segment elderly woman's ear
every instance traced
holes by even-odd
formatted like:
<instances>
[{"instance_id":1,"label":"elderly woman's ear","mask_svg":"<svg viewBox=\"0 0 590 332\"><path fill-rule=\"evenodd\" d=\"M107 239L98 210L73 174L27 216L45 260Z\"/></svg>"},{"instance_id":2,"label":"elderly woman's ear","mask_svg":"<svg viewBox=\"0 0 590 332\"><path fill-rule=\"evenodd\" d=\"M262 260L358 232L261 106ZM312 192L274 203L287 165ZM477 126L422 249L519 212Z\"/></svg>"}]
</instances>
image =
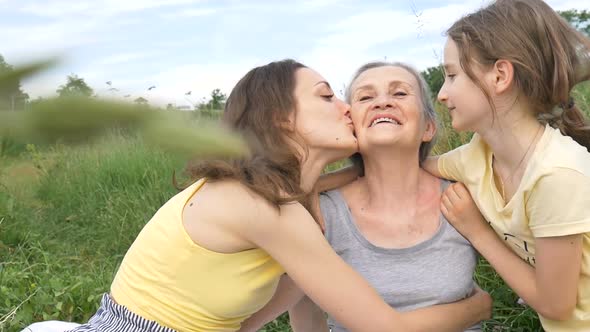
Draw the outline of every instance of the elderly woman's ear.
<instances>
[{"instance_id":1,"label":"elderly woman's ear","mask_svg":"<svg viewBox=\"0 0 590 332\"><path fill-rule=\"evenodd\" d=\"M426 128L422 138L423 143L424 142L428 142L432 141L436 134L437 128L437 127L434 121L431 120L426 122Z\"/></svg>"}]
</instances>

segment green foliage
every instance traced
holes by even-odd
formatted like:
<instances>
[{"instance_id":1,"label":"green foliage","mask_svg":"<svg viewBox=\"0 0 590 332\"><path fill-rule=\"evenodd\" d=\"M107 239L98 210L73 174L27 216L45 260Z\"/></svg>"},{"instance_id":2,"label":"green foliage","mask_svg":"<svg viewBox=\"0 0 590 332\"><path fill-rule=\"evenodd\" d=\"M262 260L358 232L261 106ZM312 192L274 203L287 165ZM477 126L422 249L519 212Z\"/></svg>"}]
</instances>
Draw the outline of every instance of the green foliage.
<instances>
[{"instance_id":1,"label":"green foliage","mask_svg":"<svg viewBox=\"0 0 590 332\"><path fill-rule=\"evenodd\" d=\"M24 103L28 100L29 96L21 90L20 83L22 79L55 63L55 60L50 60L32 64L28 66L20 67L15 69L10 65L5 62L4 58L0 54L0 111L5 110L22 110L25 108Z\"/></svg>"},{"instance_id":2,"label":"green foliage","mask_svg":"<svg viewBox=\"0 0 590 332\"><path fill-rule=\"evenodd\" d=\"M67 80L66 84L60 86L56 91L60 97L91 97L94 92L92 88L88 86L84 79L79 77L75 74L67 75Z\"/></svg>"},{"instance_id":3,"label":"green foliage","mask_svg":"<svg viewBox=\"0 0 590 332\"><path fill-rule=\"evenodd\" d=\"M214 89L211 93L211 98L209 102L208 103L208 108L211 109L223 109L224 107L225 102L227 98L225 94L220 91L220 89Z\"/></svg>"},{"instance_id":4,"label":"green foliage","mask_svg":"<svg viewBox=\"0 0 590 332\"><path fill-rule=\"evenodd\" d=\"M228 97L223 93L222 93L220 89L214 89L211 93L210 97L208 101L204 98L196 107L197 111L202 115L207 118L218 118L220 114L220 110L223 110L225 107L225 103Z\"/></svg>"},{"instance_id":5,"label":"green foliage","mask_svg":"<svg viewBox=\"0 0 590 332\"><path fill-rule=\"evenodd\" d=\"M245 154L247 149L240 137L220 127L219 123L187 121L187 116L179 113L157 111L146 107L139 108L130 104L76 97L65 97L39 101L32 110L27 112L0 112L0 137L9 137L20 142L52 143L58 141L70 143L86 142L101 136L113 128L120 128L141 133L147 143L171 152L192 156L235 156Z\"/></svg>"},{"instance_id":6,"label":"green foliage","mask_svg":"<svg viewBox=\"0 0 590 332\"><path fill-rule=\"evenodd\" d=\"M139 97L135 99L134 102L135 103L139 105L146 106L148 105L148 100L142 97Z\"/></svg>"},{"instance_id":7,"label":"green foliage","mask_svg":"<svg viewBox=\"0 0 590 332\"><path fill-rule=\"evenodd\" d=\"M428 86L430 91L434 95L431 97L435 98L442 86L444 82L444 71L441 65L434 67L430 67L425 70L421 72L421 74L425 80Z\"/></svg>"},{"instance_id":8,"label":"green foliage","mask_svg":"<svg viewBox=\"0 0 590 332\"><path fill-rule=\"evenodd\" d=\"M558 12L563 18L575 28L589 36L590 36L590 11L584 10L571 9L571 10L562 11Z\"/></svg>"},{"instance_id":9,"label":"green foliage","mask_svg":"<svg viewBox=\"0 0 590 332\"><path fill-rule=\"evenodd\" d=\"M112 134L94 145L75 148L57 147L41 152L33 146L29 146L30 163L34 172L25 183L17 182L13 174L20 174L25 168L22 164L4 165L0 180L0 249L0 331L18 331L25 325L35 321L53 319L84 321L97 309L100 293L107 291L117 266L138 232L160 206L176 192L171 181L172 173L183 165L183 161L152 149L139 138L122 134ZM26 195L21 192L23 186L28 188Z\"/></svg>"}]
</instances>

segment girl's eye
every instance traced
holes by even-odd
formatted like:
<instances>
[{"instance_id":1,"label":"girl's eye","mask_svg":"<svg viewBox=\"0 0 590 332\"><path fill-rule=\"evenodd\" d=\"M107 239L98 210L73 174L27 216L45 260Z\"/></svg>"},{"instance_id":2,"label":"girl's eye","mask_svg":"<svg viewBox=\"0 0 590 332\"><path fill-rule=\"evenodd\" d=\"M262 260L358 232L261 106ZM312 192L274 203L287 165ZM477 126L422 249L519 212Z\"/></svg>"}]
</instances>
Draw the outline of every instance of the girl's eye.
<instances>
[{"instance_id":1,"label":"girl's eye","mask_svg":"<svg viewBox=\"0 0 590 332\"><path fill-rule=\"evenodd\" d=\"M371 97L369 96L362 96L357 100L361 101L365 101L371 99Z\"/></svg>"},{"instance_id":2,"label":"girl's eye","mask_svg":"<svg viewBox=\"0 0 590 332\"><path fill-rule=\"evenodd\" d=\"M332 95L322 95L321 97L327 100L332 100L332 99L334 96L334 94L330 94Z\"/></svg>"},{"instance_id":3,"label":"girl's eye","mask_svg":"<svg viewBox=\"0 0 590 332\"><path fill-rule=\"evenodd\" d=\"M456 75L454 74L447 74L446 77L450 80L452 81L452 79L453 81Z\"/></svg>"}]
</instances>

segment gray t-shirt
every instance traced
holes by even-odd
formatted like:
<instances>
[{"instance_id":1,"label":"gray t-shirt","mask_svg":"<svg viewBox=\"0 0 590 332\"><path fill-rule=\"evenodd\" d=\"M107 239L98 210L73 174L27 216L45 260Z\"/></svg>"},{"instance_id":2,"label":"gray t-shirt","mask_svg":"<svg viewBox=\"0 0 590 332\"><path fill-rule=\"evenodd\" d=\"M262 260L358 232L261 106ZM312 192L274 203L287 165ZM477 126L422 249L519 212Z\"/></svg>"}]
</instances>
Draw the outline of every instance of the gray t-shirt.
<instances>
[{"instance_id":1,"label":"gray t-shirt","mask_svg":"<svg viewBox=\"0 0 590 332\"><path fill-rule=\"evenodd\" d=\"M325 220L326 238L337 253L369 282L389 305L398 310L403 311L439 304L454 302L468 297L473 291L474 283L472 278L477 259L476 252L467 240L455 230L441 214L439 228L432 238L411 247L399 249L392 249L375 246L364 237L357 227L345 200L340 191L335 190L320 194L321 210ZM347 330L330 317L328 323L333 332L343 332ZM467 331L481 331L481 326L477 325Z\"/></svg>"}]
</instances>

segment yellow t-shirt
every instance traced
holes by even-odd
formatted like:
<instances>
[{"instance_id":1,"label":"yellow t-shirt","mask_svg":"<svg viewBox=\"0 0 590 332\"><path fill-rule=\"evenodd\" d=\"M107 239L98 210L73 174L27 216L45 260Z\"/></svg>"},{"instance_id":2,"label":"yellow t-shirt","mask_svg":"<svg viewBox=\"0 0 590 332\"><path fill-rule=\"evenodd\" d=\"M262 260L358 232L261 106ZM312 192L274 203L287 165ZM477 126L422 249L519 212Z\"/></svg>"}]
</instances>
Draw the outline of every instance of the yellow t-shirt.
<instances>
[{"instance_id":1,"label":"yellow t-shirt","mask_svg":"<svg viewBox=\"0 0 590 332\"><path fill-rule=\"evenodd\" d=\"M271 299L278 284L280 276L284 272L281 266L262 249L254 249L228 254L214 252L200 246L192 241L182 223L182 212L186 203L206 181L200 180L174 197L161 207L141 232L125 256L111 286L111 294L117 302L142 317L181 332L188 331L205 331L226 332L238 330L242 321L260 309Z\"/></svg>"},{"instance_id":2,"label":"yellow t-shirt","mask_svg":"<svg viewBox=\"0 0 590 332\"><path fill-rule=\"evenodd\" d=\"M510 248L531 265L535 266L535 238L583 234L583 253L576 308L571 319L564 321L554 321L540 317L544 329L549 332L571 332L590 331L590 162L590 153L582 146L550 126L546 127L531 156L520 184L513 197L506 204L495 184L492 166L492 152L487 144L476 133L469 143L439 157L438 168L442 177L464 183L469 190L481 213L486 218L498 235L506 241Z\"/></svg>"}]
</instances>

